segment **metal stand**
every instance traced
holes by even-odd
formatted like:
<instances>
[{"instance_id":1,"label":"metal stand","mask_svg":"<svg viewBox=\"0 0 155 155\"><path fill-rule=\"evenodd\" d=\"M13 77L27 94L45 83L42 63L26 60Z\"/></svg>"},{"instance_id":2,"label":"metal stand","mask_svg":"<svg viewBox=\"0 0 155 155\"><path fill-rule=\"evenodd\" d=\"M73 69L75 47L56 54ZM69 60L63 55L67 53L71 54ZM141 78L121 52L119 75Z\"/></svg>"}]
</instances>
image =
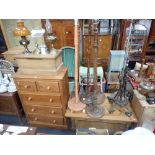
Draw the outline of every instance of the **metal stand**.
<instances>
[{"instance_id":1,"label":"metal stand","mask_svg":"<svg viewBox=\"0 0 155 155\"><path fill-rule=\"evenodd\" d=\"M89 116L94 118L98 118L102 117L105 113L105 112L104 108L99 105L95 105L91 104L86 107L86 112L88 115Z\"/></svg>"},{"instance_id":2,"label":"metal stand","mask_svg":"<svg viewBox=\"0 0 155 155\"><path fill-rule=\"evenodd\" d=\"M126 88L127 80L126 76L127 72L127 66L123 72L122 70L122 73L120 75L120 86L118 90L119 91L117 91L107 98L109 99L109 100L112 104L111 109L110 107L109 113L115 112L114 111L118 108L116 107L120 107L124 108L125 112L125 113L129 118L132 114L132 112L130 110L128 105L130 100L132 96L128 91Z\"/></svg>"},{"instance_id":3,"label":"metal stand","mask_svg":"<svg viewBox=\"0 0 155 155\"><path fill-rule=\"evenodd\" d=\"M99 92L97 84L97 59L98 43L98 20L94 20L93 22L94 26L94 91L92 92L87 91L85 100L87 105L86 109L86 113L91 117L97 118L101 117L105 114L105 110L104 109L101 105L104 101L105 100L105 96L103 92ZM88 73L88 77L87 82L89 82L89 71ZM88 68L89 70L89 66L88 64ZM89 85L88 83L87 85Z\"/></svg>"}]
</instances>

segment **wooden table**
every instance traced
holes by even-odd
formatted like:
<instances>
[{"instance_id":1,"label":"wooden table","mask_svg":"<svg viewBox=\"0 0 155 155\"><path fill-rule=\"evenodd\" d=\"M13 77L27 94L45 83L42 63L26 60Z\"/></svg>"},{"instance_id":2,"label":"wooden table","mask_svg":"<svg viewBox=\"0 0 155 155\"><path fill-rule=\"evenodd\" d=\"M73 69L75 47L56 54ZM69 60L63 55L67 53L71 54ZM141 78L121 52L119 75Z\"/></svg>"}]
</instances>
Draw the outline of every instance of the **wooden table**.
<instances>
[{"instance_id":1,"label":"wooden table","mask_svg":"<svg viewBox=\"0 0 155 155\"><path fill-rule=\"evenodd\" d=\"M23 115L22 106L17 92L12 92L14 93L5 92L7 93L0 93L0 114L13 115L17 115L21 123L22 124L23 124L22 117Z\"/></svg>"},{"instance_id":2,"label":"wooden table","mask_svg":"<svg viewBox=\"0 0 155 155\"><path fill-rule=\"evenodd\" d=\"M108 129L110 134L111 134L118 131L124 131L128 129L130 127L135 127L137 124L137 119L133 111L129 105L129 107L132 112L133 113L131 117L126 116L125 114L125 110L122 108L118 108L117 110L110 114L108 111L110 109L111 105L108 100L107 97L109 94L105 94L106 98L103 104L101 105L103 106L105 110L105 114L103 117L99 118L92 118L88 116L85 112L73 112L68 109L67 110L65 114L66 117L71 118L71 124L72 124L71 128L88 128L92 127L100 129Z\"/></svg>"}]
</instances>

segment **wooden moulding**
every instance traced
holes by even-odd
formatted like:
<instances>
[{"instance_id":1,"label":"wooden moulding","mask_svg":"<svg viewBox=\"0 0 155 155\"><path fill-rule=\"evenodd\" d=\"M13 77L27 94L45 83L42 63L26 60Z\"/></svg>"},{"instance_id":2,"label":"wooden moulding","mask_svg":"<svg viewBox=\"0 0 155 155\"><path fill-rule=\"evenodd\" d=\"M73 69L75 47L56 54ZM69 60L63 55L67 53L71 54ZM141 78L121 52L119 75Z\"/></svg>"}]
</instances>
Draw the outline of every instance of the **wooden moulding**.
<instances>
[{"instance_id":1,"label":"wooden moulding","mask_svg":"<svg viewBox=\"0 0 155 155\"><path fill-rule=\"evenodd\" d=\"M35 73L42 74L57 73L63 66L61 55L61 51L60 51L55 55L48 54L44 55L30 54L28 55L24 54L16 55L15 57L19 68L18 72L20 73L33 74Z\"/></svg>"},{"instance_id":2,"label":"wooden moulding","mask_svg":"<svg viewBox=\"0 0 155 155\"><path fill-rule=\"evenodd\" d=\"M13 63L15 60L15 56L22 53L24 49L20 48L19 48L13 47L15 48L10 48L5 52L3 53L4 57L7 61L9 61Z\"/></svg>"}]
</instances>

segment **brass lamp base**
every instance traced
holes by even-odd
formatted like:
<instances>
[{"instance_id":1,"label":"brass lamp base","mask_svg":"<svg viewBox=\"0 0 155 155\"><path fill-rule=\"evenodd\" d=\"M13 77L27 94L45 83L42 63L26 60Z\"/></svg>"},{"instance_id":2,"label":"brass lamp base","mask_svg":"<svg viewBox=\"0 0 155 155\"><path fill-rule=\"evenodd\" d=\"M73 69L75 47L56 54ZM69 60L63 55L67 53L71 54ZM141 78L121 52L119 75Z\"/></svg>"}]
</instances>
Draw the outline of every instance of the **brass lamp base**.
<instances>
[{"instance_id":1,"label":"brass lamp base","mask_svg":"<svg viewBox=\"0 0 155 155\"><path fill-rule=\"evenodd\" d=\"M76 98L75 97L71 98L68 102L68 105L69 109L73 111L78 111L76 112L84 110L86 106L84 103L80 102L80 99L77 104L76 102Z\"/></svg>"},{"instance_id":2,"label":"brass lamp base","mask_svg":"<svg viewBox=\"0 0 155 155\"><path fill-rule=\"evenodd\" d=\"M29 42L30 44L29 40L27 40L26 36L21 36L21 40L19 41L20 45L24 46L25 50L24 49L23 54L28 54L32 53L28 48Z\"/></svg>"},{"instance_id":3,"label":"brass lamp base","mask_svg":"<svg viewBox=\"0 0 155 155\"><path fill-rule=\"evenodd\" d=\"M104 116L105 112L104 108L102 106L98 105L88 105L86 108L86 112L88 116L95 118L100 118Z\"/></svg>"}]
</instances>

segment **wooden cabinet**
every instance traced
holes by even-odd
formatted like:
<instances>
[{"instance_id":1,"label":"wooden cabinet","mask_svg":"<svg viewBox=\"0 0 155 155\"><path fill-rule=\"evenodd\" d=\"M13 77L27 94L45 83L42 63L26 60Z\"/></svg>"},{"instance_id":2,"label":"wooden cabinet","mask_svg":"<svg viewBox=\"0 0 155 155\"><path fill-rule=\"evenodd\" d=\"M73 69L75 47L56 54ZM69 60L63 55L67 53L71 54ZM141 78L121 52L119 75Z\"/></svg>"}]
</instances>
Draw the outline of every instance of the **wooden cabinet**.
<instances>
[{"instance_id":1,"label":"wooden cabinet","mask_svg":"<svg viewBox=\"0 0 155 155\"><path fill-rule=\"evenodd\" d=\"M17 87L22 104L29 124L32 126L46 127L57 128L67 128L65 113L69 96L68 82L67 75L67 68L64 68L56 74L49 74L43 75L36 74L38 75L24 74L18 73L18 72L13 76Z\"/></svg>"},{"instance_id":2,"label":"wooden cabinet","mask_svg":"<svg viewBox=\"0 0 155 155\"><path fill-rule=\"evenodd\" d=\"M18 117L21 122L22 123L23 123L22 121L23 113L22 109L22 105L21 103L17 92L14 92L12 93L7 92L5 93L0 94L0 114L13 115L19 116Z\"/></svg>"},{"instance_id":3,"label":"wooden cabinet","mask_svg":"<svg viewBox=\"0 0 155 155\"><path fill-rule=\"evenodd\" d=\"M1 53L5 52L7 50L7 46L5 41L1 28L1 24L0 26L0 59L2 57L3 59L3 55Z\"/></svg>"},{"instance_id":4,"label":"wooden cabinet","mask_svg":"<svg viewBox=\"0 0 155 155\"><path fill-rule=\"evenodd\" d=\"M74 47L74 20L62 20L50 19L50 21L52 25L53 32L54 34L57 38L56 42L54 44L54 48L59 49L63 47L64 46L70 46ZM42 24L45 29L45 25L46 21L44 20L42 20ZM48 42L47 44L46 37L45 35L45 37L45 41L48 46L50 46Z\"/></svg>"},{"instance_id":5,"label":"wooden cabinet","mask_svg":"<svg viewBox=\"0 0 155 155\"><path fill-rule=\"evenodd\" d=\"M63 46L70 46L74 47L74 20L64 20L63 23Z\"/></svg>"},{"instance_id":6,"label":"wooden cabinet","mask_svg":"<svg viewBox=\"0 0 155 155\"><path fill-rule=\"evenodd\" d=\"M99 65L103 65L103 61L106 60L108 62L110 52L112 45L112 35L99 35L98 38L98 61ZM83 35L83 62L85 66L87 64L88 52L89 51L90 55L91 66L93 66L93 60L94 56L92 55L94 55L93 51L94 38L93 34L92 36L87 35ZM89 42L89 36L91 41L90 40L90 45ZM90 52L89 50L90 49Z\"/></svg>"},{"instance_id":7,"label":"wooden cabinet","mask_svg":"<svg viewBox=\"0 0 155 155\"><path fill-rule=\"evenodd\" d=\"M148 57L148 61L151 61L151 58L153 61L153 58L155 62L155 19L153 19L151 23L150 31L149 34L147 43L145 51L146 57Z\"/></svg>"},{"instance_id":8,"label":"wooden cabinet","mask_svg":"<svg viewBox=\"0 0 155 155\"><path fill-rule=\"evenodd\" d=\"M155 125L155 105L151 104L153 105L148 104L148 103L143 95L140 94L137 90L133 90L134 92L134 94L132 102L132 106L135 113L138 119L138 125L141 126L146 126L144 125L149 124L149 126L154 125Z\"/></svg>"},{"instance_id":9,"label":"wooden cabinet","mask_svg":"<svg viewBox=\"0 0 155 155\"><path fill-rule=\"evenodd\" d=\"M7 47L4 36L2 32L1 25L0 27L0 53L6 51L7 49Z\"/></svg>"},{"instance_id":10,"label":"wooden cabinet","mask_svg":"<svg viewBox=\"0 0 155 155\"><path fill-rule=\"evenodd\" d=\"M3 53L5 60L9 61L15 66L17 66L15 56L22 53L23 51L23 49L22 48L18 48L14 47L16 48L10 48L5 52Z\"/></svg>"}]
</instances>

